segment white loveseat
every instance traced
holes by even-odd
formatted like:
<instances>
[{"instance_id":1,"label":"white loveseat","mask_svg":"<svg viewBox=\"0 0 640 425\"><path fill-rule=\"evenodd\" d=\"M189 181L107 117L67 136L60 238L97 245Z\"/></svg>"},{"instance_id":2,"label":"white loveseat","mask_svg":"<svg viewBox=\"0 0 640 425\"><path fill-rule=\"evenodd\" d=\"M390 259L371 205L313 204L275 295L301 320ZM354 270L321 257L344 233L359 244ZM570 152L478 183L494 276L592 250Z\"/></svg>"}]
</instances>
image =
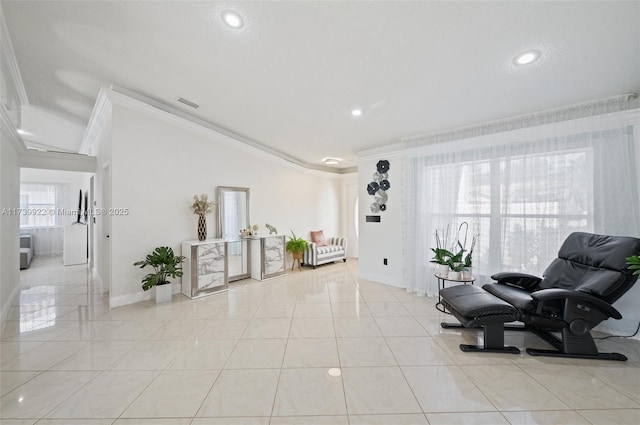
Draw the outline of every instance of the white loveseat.
<instances>
[{"instance_id":1,"label":"white loveseat","mask_svg":"<svg viewBox=\"0 0 640 425\"><path fill-rule=\"evenodd\" d=\"M339 260L346 262L347 242L346 238L331 237L326 239L326 245L322 246L318 246L318 244L313 242L307 242L307 250L303 253L302 266L306 265L311 266L315 269L319 265L320 265Z\"/></svg>"},{"instance_id":2,"label":"white loveseat","mask_svg":"<svg viewBox=\"0 0 640 425\"><path fill-rule=\"evenodd\" d=\"M32 235L20 235L20 270L25 269L29 267L33 256L33 240Z\"/></svg>"}]
</instances>

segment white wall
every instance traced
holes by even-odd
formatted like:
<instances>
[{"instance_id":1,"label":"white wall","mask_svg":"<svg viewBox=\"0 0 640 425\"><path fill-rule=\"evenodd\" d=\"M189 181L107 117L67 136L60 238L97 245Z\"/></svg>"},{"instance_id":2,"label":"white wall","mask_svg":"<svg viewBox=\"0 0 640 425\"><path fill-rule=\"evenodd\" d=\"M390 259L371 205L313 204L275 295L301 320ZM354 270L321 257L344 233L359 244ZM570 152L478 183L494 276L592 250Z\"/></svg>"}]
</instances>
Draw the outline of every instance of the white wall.
<instances>
[{"instance_id":1,"label":"white wall","mask_svg":"<svg viewBox=\"0 0 640 425\"><path fill-rule=\"evenodd\" d=\"M0 212L5 208L10 209L19 208L19 156L25 149L15 129L20 125L20 105L27 100L3 13L0 3ZM19 278L19 216L4 212L0 214L0 331L7 316L20 287Z\"/></svg>"},{"instance_id":2,"label":"white wall","mask_svg":"<svg viewBox=\"0 0 640 425\"><path fill-rule=\"evenodd\" d=\"M111 153L111 127L112 111L111 104L103 101L101 110L93 118L97 120L94 128L95 132L93 139L96 145L95 155L97 159L94 183L94 202L93 209L104 208L108 202L108 197L105 188L110 191L111 179L110 175ZM110 290L111 262L111 246L109 237L110 229L110 216L97 216L93 215L92 220L95 225L93 232L95 237L91 247L94 253L94 260L92 272L96 282L104 294Z\"/></svg>"},{"instance_id":3,"label":"white wall","mask_svg":"<svg viewBox=\"0 0 640 425\"><path fill-rule=\"evenodd\" d=\"M5 320L19 289L19 216L4 212L6 213L0 214L0 306L1 310L0 321L0 329ZM0 133L0 210L7 209L19 208L19 181L20 173L18 152L9 140L12 136L3 124Z\"/></svg>"},{"instance_id":4,"label":"white wall","mask_svg":"<svg viewBox=\"0 0 640 425\"><path fill-rule=\"evenodd\" d=\"M341 210L342 211L341 228L340 236L348 238L347 251L347 257L352 258L359 258L359 239L356 230L356 224L359 224L359 213L355 216L356 201L359 201L359 185L357 173L350 173L342 177L343 185L343 190Z\"/></svg>"},{"instance_id":5,"label":"white wall","mask_svg":"<svg viewBox=\"0 0 640 425\"><path fill-rule=\"evenodd\" d=\"M114 95L109 137L105 141L110 140L111 208L127 208L129 214L111 216L111 231L109 240L111 244L111 287L110 298L112 306L133 303L150 297L150 293L141 291L140 279L147 272L131 265L158 246L167 245L180 253L182 241L196 239L197 218L189 208L195 194L207 193L214 200L217 186L250 187L251 211L251 223L260 225L261 231L266 232L265 223L273 224L281 234L289 234L291 230L307 239L309 230L323 229L327 235L338 234L341 230L341 208L344 184L340 175L307 170L233 140L227 137L121 95ZM208 218L209 237L215 236L216 215L210 214ZM98 164L102 164L108 155L99 155ZM107 243L103 238L99 243L105 250Z\"/></svg>"},{"instance_id":6,"label":"white wall","mask_svg":"<svg viewBox=\"0 0 640 425\"><path fill-rule=\"evenodd\" d=\"M359 246L359 277L365 279L396 286L402 286L402 272L404 267L402 253L402 195L401 191L402 159L397 152L380 152L376 155L360 159L358 164L359 204L359 227L360 231ZM391 189L387 191L388 199L386 211L372 214L370 207L374 200L373 196L369 195L366 189L376 171L377 162L383 159L389 160L390 166L388 174ZM381 222L365 222L366 215L379 215ZM387 261L387 265L382 264L385 257Z\"/></svg>"},{"instance_id":7,"label":"white wall","mask_svg":"<svg viewBox=\"0 0 640 425\"><path fill-rule=\"evenodd\" d=\"M79 190L82 190L84 200L84 195L88 190L91 173L41 169L25 168L21 168L20 173L20 183L52 183L64 185L63 198L58 207L72 211L76 211L78 207L78 202ZM29 234L33 235L34 255L39 256L62 255L63 251L63 227L77 221L77 214L71 215L59 214L58 219L58 225L53 228L21 228L21 233Z\"/></svg>"}]
</instances>

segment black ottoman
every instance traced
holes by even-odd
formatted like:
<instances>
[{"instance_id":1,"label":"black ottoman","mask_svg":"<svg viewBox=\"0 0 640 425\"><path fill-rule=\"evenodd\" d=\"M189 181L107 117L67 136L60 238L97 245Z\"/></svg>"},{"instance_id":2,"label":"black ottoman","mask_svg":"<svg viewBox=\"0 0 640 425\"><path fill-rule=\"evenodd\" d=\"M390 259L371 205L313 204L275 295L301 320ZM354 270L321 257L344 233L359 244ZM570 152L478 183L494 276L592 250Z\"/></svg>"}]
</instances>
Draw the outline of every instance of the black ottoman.
<instances>
[{"instance_id":1,"label":"black ottoman","mask_svg":"<svg viewBox=\"0 0 640 425\"><path fill-rule=\"evenodd\" d=\"M441 301L443 306L460 321L461 325L466 328L484 328L484 346L460 344L460 349L465 352L470 351L508 353L519 354L520 350L516 347L504 346L504 323L515 321L519 319L519 313L516 308L479 287L471 285L459 285L446 288L440 290ZM446 323L441 323L442 328L460 327L459 325Z\"/></svg>"}]
</instances>

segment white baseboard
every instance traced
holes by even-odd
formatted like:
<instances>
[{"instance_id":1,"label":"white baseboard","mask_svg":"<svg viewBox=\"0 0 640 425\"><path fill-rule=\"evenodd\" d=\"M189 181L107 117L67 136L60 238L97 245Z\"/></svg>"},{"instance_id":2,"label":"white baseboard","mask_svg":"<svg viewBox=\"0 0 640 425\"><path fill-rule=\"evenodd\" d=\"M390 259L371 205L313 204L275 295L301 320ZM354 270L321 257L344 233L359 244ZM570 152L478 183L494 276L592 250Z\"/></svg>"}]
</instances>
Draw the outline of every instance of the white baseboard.
<instances>
[{"instance_id":1,"label":"white baseboard","mask_svg":"<svg viewBox=\"0 0 640 425\"><path fill-rule=\"evenodd\" d=\"M110 297L109 303L111 308L113 308L136 303L153 299L154 291L152 288L152 290L134 293L126 295L114 297ZM172 294L176 294L181 293L181 285L173 281L172 286Z\"/></svg>"},{"instance_id":2,"label":"white baseboard","mask_svg":"<svg viewBox=\"0 0 640 425\"><path fill-rule=\"evenodd\" d=\"M110 308L113 308L127 305L149 300L152 298L152 291L145 291L131 294L114 297L110 297L109 302Z\"/></svg>"}]
</instances>

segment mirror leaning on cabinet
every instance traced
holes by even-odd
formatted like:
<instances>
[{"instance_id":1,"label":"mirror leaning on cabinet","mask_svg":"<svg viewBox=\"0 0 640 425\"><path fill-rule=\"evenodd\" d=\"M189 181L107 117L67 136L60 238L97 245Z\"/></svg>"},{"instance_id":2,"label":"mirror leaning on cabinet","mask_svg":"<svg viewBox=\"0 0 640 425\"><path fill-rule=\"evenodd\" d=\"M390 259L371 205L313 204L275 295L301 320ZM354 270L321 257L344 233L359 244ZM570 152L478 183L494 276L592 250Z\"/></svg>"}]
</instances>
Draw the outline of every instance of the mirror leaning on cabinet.
<instances>
[{"instance_id":1,"label":"mirror leaning on cabinet","mask_svg":"<svg viewBox=\"0 0 640 425\"><path fill-rule=\"evenodd\" d=\"M228 277L229 281L234 281L250 277L250 253L249 240L241 238L240 233L241 229L250 228L250 189L241 187L217 186L217 192L218 208L217 237L225 239L228 243Z\"/></svg>"}]
</instances>

